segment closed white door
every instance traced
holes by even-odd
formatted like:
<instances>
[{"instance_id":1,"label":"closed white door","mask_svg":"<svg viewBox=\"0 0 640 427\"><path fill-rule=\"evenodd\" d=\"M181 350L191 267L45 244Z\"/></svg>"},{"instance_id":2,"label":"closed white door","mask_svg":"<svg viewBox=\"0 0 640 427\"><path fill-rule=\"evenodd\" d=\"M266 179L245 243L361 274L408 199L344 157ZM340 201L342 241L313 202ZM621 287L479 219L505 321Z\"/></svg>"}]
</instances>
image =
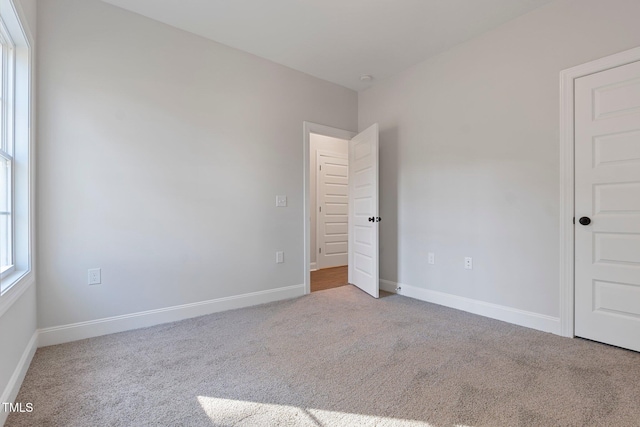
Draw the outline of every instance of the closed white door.
<instances>
[{"instance_id":1,"label":"closed white door","mask_svg":"<svg viewBox=\"0 0 640 427\"><path fill-rule=\"evenodd\" d=\"M318 151L317 156L318 173L317 178L317 203L318 207L316 233L316 239L318 243L317 265L318 269L347 265L348 261L348 160L346 155L332 154Z\"/></svg>"},{"instance_id":2,"label":"closed white door","mask_svg":"<svg viewBox=\"0 0 640 427\"><path fill-rule=\"evenodd\" d=\"M348 271L349 283L353 284L376 298L379 298L379 264L378 241L378 228L380 219L378 214L378 125L374 124L349 141L349 266Z\"/></svg>"},{"instance_id":3,"label":"closed white door","mask_svg":"<svg viewBox=\"0 0 640 427\"><path fill-rule=\"evenodd\" d=\"M575 324L575 335L640 352L640 61L576 79L575 84Z\"/></svg>"}]
</instances>

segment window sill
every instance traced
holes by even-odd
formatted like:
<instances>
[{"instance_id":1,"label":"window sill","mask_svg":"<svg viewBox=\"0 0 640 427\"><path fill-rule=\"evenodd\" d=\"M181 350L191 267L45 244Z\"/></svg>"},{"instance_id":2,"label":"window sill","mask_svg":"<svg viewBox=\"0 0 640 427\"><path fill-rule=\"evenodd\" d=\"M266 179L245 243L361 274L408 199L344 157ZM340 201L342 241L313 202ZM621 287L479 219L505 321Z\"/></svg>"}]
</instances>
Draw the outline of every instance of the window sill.
<instances>
[{"instance_id":1,"label":"window sill","mask_svg":"<svg viewBox=\"0 0 640 427\"><path fill-rule=\"evenodd\" d=\"M0 318L9 309L35 281L34 274L28 270L18 270L20 271L15 271L2 280L2 291L0 294Z\"/></svg>"},{"instance_id":2,"label":"window sill","mask_svg":"<svg viewBox=\"0 0 640 427\"><path fill-rule=\"evenodd\" d=\"M8 276L12 275L15 271L15 267L16 266L13 265L6 267L2 270L0 270L0 287L2 282L8 278Z\"/></svg>"}]
</instances>

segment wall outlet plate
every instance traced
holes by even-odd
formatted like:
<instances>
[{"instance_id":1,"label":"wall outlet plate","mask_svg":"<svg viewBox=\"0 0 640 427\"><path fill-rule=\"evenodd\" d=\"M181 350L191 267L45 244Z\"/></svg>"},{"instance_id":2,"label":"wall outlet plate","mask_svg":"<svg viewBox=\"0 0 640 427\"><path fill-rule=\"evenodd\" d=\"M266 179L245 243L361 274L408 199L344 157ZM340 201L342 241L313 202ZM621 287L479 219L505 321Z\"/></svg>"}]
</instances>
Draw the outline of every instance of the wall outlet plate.
<instances>
[{"instance_id":1,"label":"wall outlet plate","mask_svg":"<svg viewBox=\"0 0 640 427\"><path fill-rule=\"evenodd\" d=\"M286 207L287 205L287 196L283 195L279 196L276 196L276 207Z\"/></svg>"},{"instance_id":2,"label":"wall outlet plate","mask_svg":"<svg viewBox=\"0 0 640 427\"><path fill-rule=\"evenodd\" d=\"M435 254L433 252L429 252L428 255L428 264L432 264L431 265L435 264Z\"/></svg>"},{"instance_id":3,"label":"wall outlet plate","mask_svg":"<svg viewBox=\"0 0 640 427\"><path fill-rule=\"evenodd\" d=\"M94 269L89 269L88 272L88 284L90 285L94 285L101 284L101 270L100 268L96 268Z\"/></svg>"},{"instance_id":4,"label":"wall outlet plate","mask_svg":"<svg viewBox=\"0 0 640 427\"><path fill-rule=\"evenodd\" d=\"M470 269L470 271L473 267L472 258L470 257L465 257L464 268L466 269Z\"/></svg>"}]
</instances>

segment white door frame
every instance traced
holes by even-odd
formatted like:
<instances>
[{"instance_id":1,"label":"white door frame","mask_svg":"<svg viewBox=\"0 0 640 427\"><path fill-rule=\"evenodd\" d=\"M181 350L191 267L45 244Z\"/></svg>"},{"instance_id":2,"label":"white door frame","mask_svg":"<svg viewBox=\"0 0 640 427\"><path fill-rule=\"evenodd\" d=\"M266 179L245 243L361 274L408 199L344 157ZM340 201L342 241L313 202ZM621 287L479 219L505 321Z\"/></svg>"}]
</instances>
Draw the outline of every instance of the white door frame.
<instances>
[{"instance_id":1,"label":"white door frame","mask_svg":"<svg viewBox=\"0 0 640 427\"><path fill-rule=\"evenodd\" d=\"M303 180L304 184L303 207L304 243L303 271L304 273L304 290L305 294L310 294L310 241L311 218L310 213L310 136L311 133L342 139L351 140L358 132L349 131L305 121L303 124Z\"/></svg>"},{"instance_id":2,"label":"white door frame","mask_svg":"<svg viewBox=\"0 0 640 427\"><path fill-rule=\"evenodd\" d=\"M574 299L575 295L574 262L574 191L575 180L574 159L574 80L581 77L628 64L633 62L640 61L640 47L638 47L571 68L564 70L560 73L560 177L561 181L560 192L560 316L561 336L574 337Z\"/></svg>"}]
</instances>

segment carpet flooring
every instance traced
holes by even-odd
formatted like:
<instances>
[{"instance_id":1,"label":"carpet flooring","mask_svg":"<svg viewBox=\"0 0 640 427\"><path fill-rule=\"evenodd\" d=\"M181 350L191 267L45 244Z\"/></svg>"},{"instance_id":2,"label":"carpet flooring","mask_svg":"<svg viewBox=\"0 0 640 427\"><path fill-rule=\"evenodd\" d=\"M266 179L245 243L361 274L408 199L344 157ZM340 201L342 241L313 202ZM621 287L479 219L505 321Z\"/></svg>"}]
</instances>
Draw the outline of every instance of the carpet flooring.
<instances>
[{"instance_id":1,"label":"carpet flooring","mask_svg":"<svg viewBox=\"0 0 640 427\"><path fill-rule=\"evenodd\" d=\"M580 339L568 339L396 295L374 299L352 286L344 286L294 299L38 349L16 401L33 404L34 412L10 415L5 426L273 426L633 426L640 425L640 354Z\"/></svg>"}]
</instances>

